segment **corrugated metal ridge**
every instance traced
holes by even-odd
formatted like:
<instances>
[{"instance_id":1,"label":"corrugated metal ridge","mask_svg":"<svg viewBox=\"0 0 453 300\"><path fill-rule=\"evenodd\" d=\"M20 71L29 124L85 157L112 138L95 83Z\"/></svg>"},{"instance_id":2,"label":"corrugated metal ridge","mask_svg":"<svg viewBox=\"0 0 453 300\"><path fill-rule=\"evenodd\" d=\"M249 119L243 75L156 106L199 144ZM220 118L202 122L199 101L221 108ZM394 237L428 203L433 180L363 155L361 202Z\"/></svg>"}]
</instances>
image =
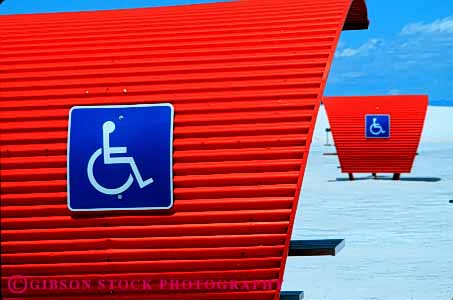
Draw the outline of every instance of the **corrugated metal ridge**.
<instances>
[{"instance_id":1,"label":"corrugated metal ridge","mask_svg":"<svg viewBox=\"0 0 453 300\"><path fill-rule=\"evenodd\" d=\"M3 292L8 297L19 300L24 295L14 295L7 288L7 276L26 275L32 278L109 279L211 279L234 280L245 284L256 279L269 280L282 279L301 184L318 108L335 48L351 4L351 0L248 1L143 9L55 14L1 16L3 44L0 49L0 114L2 241ZM70 213L66 206L66 151L68 110L76 105L159 103L170 102L175 108L174 151L174 207L169 212L136 212ZM269 291L168 290L140 291L44 291L28 290L25 297L35 299L140 299L279 299L279 286ZM359 17L356 8L356 0L349 14Z\"/></svg>"},{"instance_id":2,"label":"corrugated metal ridge","mask_svg":"<svg viewBox=\"0 0 453 300\"><path fill-rule=\"evenodd\" d=\"M342 171L348 173L407 173L411 172L424 125L428 102L428 96L412 95L399 95L395 96L365 96L343 97L325 97L323 101L327 112ZM389 114L391 122L390 139L365 139L365 133L364 120L365 114Z\"/></svg>"}]
</instances>

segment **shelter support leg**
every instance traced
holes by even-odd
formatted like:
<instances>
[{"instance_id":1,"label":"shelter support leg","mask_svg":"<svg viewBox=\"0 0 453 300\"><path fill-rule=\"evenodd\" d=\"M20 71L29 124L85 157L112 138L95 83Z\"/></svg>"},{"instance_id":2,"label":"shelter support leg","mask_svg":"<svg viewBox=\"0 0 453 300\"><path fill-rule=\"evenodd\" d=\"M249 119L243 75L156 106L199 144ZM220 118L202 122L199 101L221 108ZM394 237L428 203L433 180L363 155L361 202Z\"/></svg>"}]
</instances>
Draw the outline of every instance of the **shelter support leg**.
<instances>
[{"instance_id":1,"label":"shelter support leg","mask_svg":"<svg viewBox=\"0 0 453 300\"><path fill-rule=\"evenodd\" d=\"M372 173L372 177L375 179L377 179L377 173Z\"/></svg>"},{"instance_id":2,"label":"shelter support leg","mask_svg":"<svg viewBox=\"0 0 453 300\"><path fill-rule=\"evenodd\" d=\"M400 175L402 174L398 173L394 173L393 176L393 180L400 180Z\"/></svg>"},{"instance_id":3,"label":"shelter support leg","mask_svg":"<svg viewBox=\"0 0 453 300\"><path fill-rule=\"evenodd\" d=\"M304 299L304 292L302 291L282 291L280 295L280 300L300 300Z\"/></svg>"},{"instance_id":4,"label":"shelter support leg","mask_svg":"<svg viewBox=\"0 0 453 300\"><path fill-rule=\"evenodd\" d=\"M349 179L350 180L352 181L353 179L354 181L354 177L353 173L348 173Z\"/></svg>"}]
</instances>

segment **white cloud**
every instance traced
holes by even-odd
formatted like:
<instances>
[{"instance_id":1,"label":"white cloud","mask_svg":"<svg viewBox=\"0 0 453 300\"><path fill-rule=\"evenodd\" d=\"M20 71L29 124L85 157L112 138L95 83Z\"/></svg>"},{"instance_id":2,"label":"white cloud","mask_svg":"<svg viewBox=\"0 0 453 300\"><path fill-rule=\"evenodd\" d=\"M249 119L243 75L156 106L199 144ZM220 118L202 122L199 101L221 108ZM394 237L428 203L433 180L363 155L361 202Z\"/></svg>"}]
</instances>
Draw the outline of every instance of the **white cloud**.
<instances>
[{"instance_id":1,"label":"white cloud","mask_svg":"<svg viewBox=\"0 0 453 300\"><path fill-rule=\"evenodd\" d=\"M338 57L351 57L353 56L366 54L371 50L375 49L381 44L381 40L374 38L368 41L359 47L357 48L346 48L338 51L337 54Z\"/></svg>"},{"instance_id":2,"label":"white cloud","mask_svg":"<svg viewBox=\"0 0 453 300\"><path fill-rule=\"evenodd\" d=\"M354 46L347 44L340 45L338 48L327 87L326 94L361 94L364 90L368 94L429 94L431 99L453 99L453 51L453 15L447 18L442 18L429 24L425 23L409 24L403 28L398 28L395 35L389 35L382 39L371 39L362 45Z\"/></svg>"},{"instance_id":3,"label":"white cloud","mask_svg":"<svg viewBox=\"0 0 453 300\"><path fill-rule=\"evenodd\" d=\"M401 34L406 35L418 34L423 33L453 33L453 15L442 19L438 19L431 23L425 23L421 22L413 23L407 25L402 28Z\"/></svg>"}]
</instances>

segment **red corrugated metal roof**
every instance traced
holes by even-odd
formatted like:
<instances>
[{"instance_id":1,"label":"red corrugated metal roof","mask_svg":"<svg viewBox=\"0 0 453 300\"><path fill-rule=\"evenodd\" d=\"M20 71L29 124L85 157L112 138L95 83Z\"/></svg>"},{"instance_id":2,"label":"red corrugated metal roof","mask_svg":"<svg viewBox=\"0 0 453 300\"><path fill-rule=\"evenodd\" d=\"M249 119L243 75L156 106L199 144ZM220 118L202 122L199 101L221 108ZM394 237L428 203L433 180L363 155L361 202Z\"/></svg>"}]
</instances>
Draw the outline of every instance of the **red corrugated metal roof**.
<instances>
[{"instance_id":1,"label":"red corrugated metal roof","mask_svg":"<svg viewBox=\"0 0 453 300\"><path fill-rule=\"evenodd\" d=\"M342 171L346 173L407 173L411 171L422 133L428 102L428 97L415 95L407 96L368 96L346 97L327 97L323 99L328 117L338 155ZM365 134L365 114L382 114L389 115L391 120L391 134L389 139L366 139Z\"/></svg>"},{"instance_id":2,"label":"red corrugated metal roof","mask_svg":"<svg viewBox=\"0 0 453 300\"><path fill-rule=\"evenodd\" d=\"M2 16L0 129L1 133L2 244L3 274L66 278L232 279L244 282L254 279L282 279L300 189L317 111L336 45L350 6L350 0L249 1L144 9L74 13ZM153 103L171 102L175 109L174 154L174 207L170 212L160 214L150 211L119 213L73 214L66 208L66 148L68 111L75 105ZM25 296L35 295L37 299L109 298L128 299L277 299L279 288L267 291L151 291L116 291L113 295L100 291L71 291L29 290ZM5 286L8 277L4 277L3 286L6 295L19 298L25 295L12 295Z\"/></svg>"}]
</instances>

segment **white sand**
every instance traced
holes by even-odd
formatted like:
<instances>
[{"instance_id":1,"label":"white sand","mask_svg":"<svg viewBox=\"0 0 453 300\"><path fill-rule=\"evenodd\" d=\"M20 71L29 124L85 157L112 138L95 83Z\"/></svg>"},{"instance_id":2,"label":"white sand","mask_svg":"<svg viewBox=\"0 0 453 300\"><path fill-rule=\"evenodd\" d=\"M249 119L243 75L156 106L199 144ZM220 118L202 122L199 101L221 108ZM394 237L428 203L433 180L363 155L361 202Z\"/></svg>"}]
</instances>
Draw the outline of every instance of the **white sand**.
<instances>
[{"instance_id":1,"label":"white sand","mask_svg":"<svg viewBox=\"0 0 453 300\"><path fill-rule=\"evenodd\" d=\"M306 299L381 300L449 300L453 299L453 204L448 203L453 197L453 108L439 107L430 107L422 140L412 174L402 174L403 181L379 180L335 181L347 177L338 170L338 158L334 156L323 156L321 152L335 152L334 147L325 147L325 129L328 123L323 108L320 113L304 182L302 195L293 235L293 239L346 238L346 246L337 257L290 257L286 268L284 290L305 290ZM442 179L438 182L412 181L425 177Z\"/></svg>"}]
</instances>

